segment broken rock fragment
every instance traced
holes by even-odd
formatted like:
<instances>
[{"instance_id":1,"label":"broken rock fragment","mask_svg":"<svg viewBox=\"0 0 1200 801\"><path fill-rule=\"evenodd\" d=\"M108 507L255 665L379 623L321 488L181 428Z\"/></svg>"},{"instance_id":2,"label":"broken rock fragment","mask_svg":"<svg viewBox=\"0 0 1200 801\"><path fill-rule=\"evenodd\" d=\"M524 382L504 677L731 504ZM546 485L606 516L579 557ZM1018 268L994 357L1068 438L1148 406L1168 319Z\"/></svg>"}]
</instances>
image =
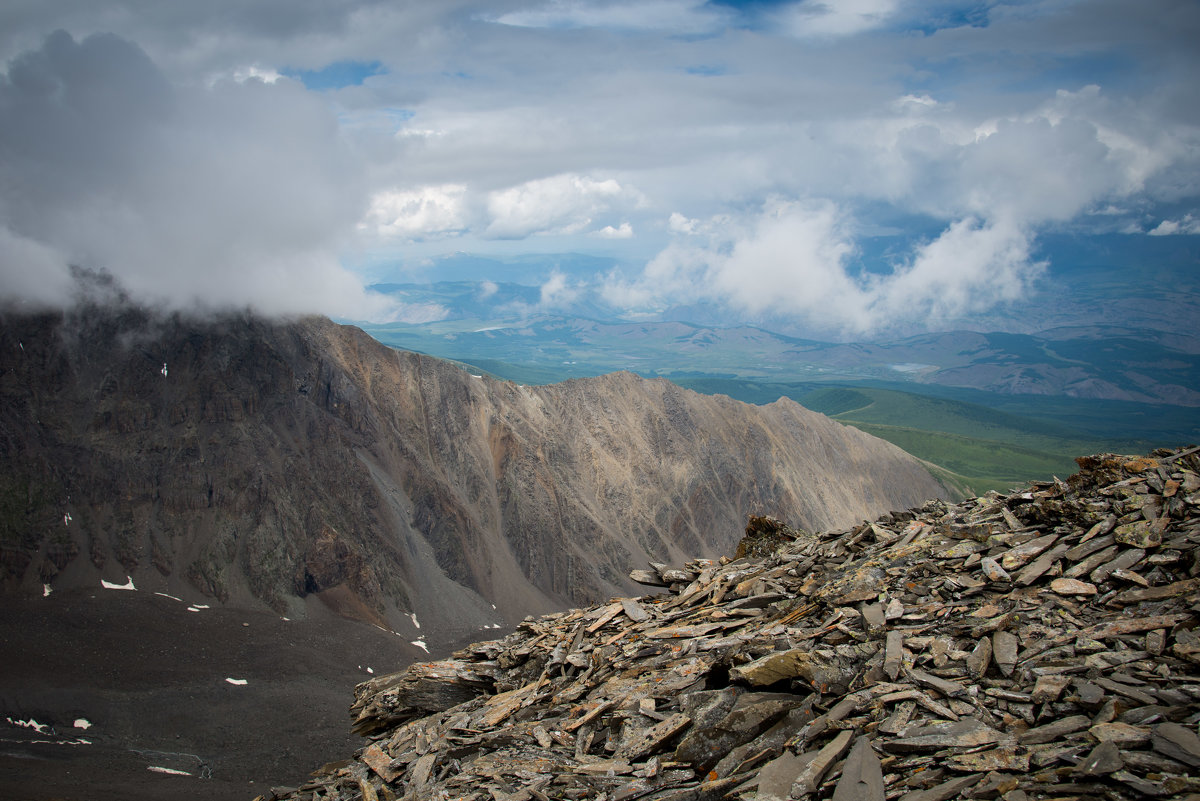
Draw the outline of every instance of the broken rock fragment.
<instances>
[{"instance_id":1,"label":"broken rock fragment","mask_svg":"<svg viewBox=\"0 0 1200 801\"><path fill-rule=\"evenodd\" d=\"M759 517L742 558L637 567L632 579L667 591L525 620L510 634L358 685L352 709L355 729L368 738L350 763L331 765L295 789L278 788L261 799L465 799L469 801L541 801L549 798L666 801L901 801L1190 798L1200 793L1200 452L1191 448L1131 458L1106 454L1080 459L1076 476L950 504L939 501L840 531L808 533Z\"/></svg>"}]
</instances>

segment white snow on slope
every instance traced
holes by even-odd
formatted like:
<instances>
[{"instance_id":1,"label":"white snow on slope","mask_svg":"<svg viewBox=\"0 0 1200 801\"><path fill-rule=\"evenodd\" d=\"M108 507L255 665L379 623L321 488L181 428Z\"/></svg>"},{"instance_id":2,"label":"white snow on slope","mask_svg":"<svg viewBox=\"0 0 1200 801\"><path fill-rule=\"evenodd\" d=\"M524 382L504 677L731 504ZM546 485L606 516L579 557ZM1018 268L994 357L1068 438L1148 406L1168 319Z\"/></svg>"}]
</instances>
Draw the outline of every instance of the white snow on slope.
<instances>
[{"instance_id":1,"label":"white snow on slope","mask_svg":"<svg viewBox=\"0 0 1200 801\"><path fill-rule=\"evenodd\" d=\"M409 643L420 648L428 654L428 648L425 642L420 640L416 640Z\"/></svg>"},{"instance_id":2,"label":"white snow on slope","mask_svg":"<svg viewBox=\"0 0 1200 801\"><path fill-rule=\"evenodd\" d=\"M35 719L31 718L28 721L16 720L9 717L6 719L9 724L19 727L32 729L41 734L47 735L52 733L50 726L45 724L39 724Z\"/></svg>"},{"instance_id":3,"label":"white snow on slope","mask_svg":"<svg viewBox=\"0 0 1200 801\"><path fill-rule=\"evenodd\" d=\"M116 584L103 580L102 581L102 587L106 589L119 590L127 590L131 591L136 590L132 577L127 577L127 583L123 585Z\"/></svg>"},{"instance_id":4,"label":"white snow on slope","mask_svg":"<svg viewBox=\"0 0 1200 801\"><path fill-rule=\"evenodd\" d=\"M228 683L234 685L243 686L248 684L248 680L244 679L227 678L224 680Z\"/></svg>"},{"instance_id":5,"label":"white snow on slope","mask_svg":"<svg viewBox=\"0 0 1200 801\"><path fill-rule=\"evenodd\" d=\"M188 772L159 766L149 766L147 769L148 771L172 775L189 776L194 775Z\"/></svg>"}]
</instances>

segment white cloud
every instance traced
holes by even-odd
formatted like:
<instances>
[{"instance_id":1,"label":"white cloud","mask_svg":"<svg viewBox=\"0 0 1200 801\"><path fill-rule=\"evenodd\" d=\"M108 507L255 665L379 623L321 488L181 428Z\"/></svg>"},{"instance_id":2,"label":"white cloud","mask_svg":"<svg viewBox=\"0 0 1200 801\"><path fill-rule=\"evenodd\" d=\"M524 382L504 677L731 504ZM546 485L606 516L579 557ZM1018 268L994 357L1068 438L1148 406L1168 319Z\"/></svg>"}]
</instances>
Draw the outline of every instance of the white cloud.
<instances>
[{"instance_id":1,"label":"white cloud","mask_svg":"<svg viewBox=\"0 0 1200 801\"><path fill-rule=\"evenodd\" d=\"M548 178L533 180L511 188L490 193L487 199L487 209L491 219L484 234L497 238L521 238L536 234L572 234L582 232L591 226L594 218L611 210L636 204L639 198L636 192L625 189L614 179L597 180L576 174L563 174Z\"/></svg>"},{"instance_id":2,"label":"white cloud","mask_svg":"<svg viewBox=\"0 0 1200 801\"><path fill-rule=\"evenodd\" d=\"M260 66L256 64L238 68L233 71L231 76L236 82L243 83L248 80L259 80L269 84L273 84L283 78L283 75L273 68ZM218 82L219 78L212 80L212 84Z\"/></svg>"},{"instance_id":3,"label":"white cloud","mask_svg":"<svg viewBox=\"0 0 1200 801\"><path fill-rule=\"evenodd\" d=\"M1181 234L1190 235L1200 235L1200 217L1190 213L1177 220L1164 220L1157 226L1148 232L1151 236L1177 235Z\"/></svg>"},{"instance_id":4,"label":"white cloud","mask_svg":"<svg viewBox=\"0 0 1200 801\"><path fill-rule=\"evenodd\" d=\"M695 232L699 222L689 218L678 212L672 212L669 217L668 224L669 230L675 233L690 234Z\"/></svg>"},{"instance_id":5,"label":"white cloud","mask_svg":"<svg viewBox=\"0 0 1200 801\"><path fill-rule=\"evenodd\" d=\"M629 222L622 222L618 227L608 225L601 229L592 232L591 235L599 238L610 239L631 239L634 235L633 228Z\"/></svg>"},{"instance_id":6,"label":"white cloud","mask_svg":"<svg viewBox=\"0 0 1200 801\"><path fill-rule=\"evenodd\" d=\"M376 193L371 200L371 205L361 226L371 228L383 236L414 239L460 231L467 227L467 187L459 183L404 190L387 190Z\"/></svg>"},{"instance_id":7,"label":"white cloud","mask_svg":"<svg viewBox=\"0 0 1200 801\"><path fill-rule=\"evenodd\" d=\"M798 203L773 200L767 205L747 230L737 232L727 256L718 251L711 260L706 283L715 291L715 297L727 297L735 305L754 313L790 311L806 316L820 313L838 317L846 326L862 330L869 326L864 318L865 293L845 271L845 262L855 250L838 210L832 203Z\"/></svg>"},{"instance_id":8,"label":"white cloud","mask_svg":"<svg viewBox=\"0 0 1200 801\"><path fill-rule=\"evenodd\" d=\"M1047 265L1030 260L1030 235L1011 221L982 223L974 218L954 222L936 239L918 248L909 262L892 273L873 282L870 308L873 328L888 328L887 320L922 321L931 328L971 313L981 312L1021 297Z\"/></svg>"},{"instance_id":9,"label":"white cloud","mask_svg":"<svg viewBox=\"0 0 1200 801\"><path fill-rule=\"evenodd\" d=\"M776 20L791 35L801 38L836 37L849 36L877 28L884 24L897 10L898 3L894 0L803 0L798 3L786 5L777 15Z\"/></svg>"},{"instance_id":10,"label":"white cloud","mask_svg":"<svg viewBox=\"0 0 1200 801\"><path fill-rule=\"evenodd\" d=\"M579 287L573 286L566 276L560 272L554 271L540 289L540 306L544 308L550 308L566 306L574 302L578 297L581 291Z\"/></svg>"},{"instance_id":11,"label":"white cloud","mask_svg":"<svg viewBox=\"0 0 1200 801\"><path fill-rule=\"evenodd\" d=\"M703 301L720 303L753 315L776 315L802 320L814 328L853 334L873 333L947 321L1019 298L1045 266L1030 260L1030 237L1015 222L982 223L972 218L953 222L938 238L917 248L905 261L886 274L855 274L850 268L856 250L852 221L830 202L772 200L751 217L732 223L727 218L707 227L711 234L700 243L690 236L672 243L632 282L613 275L603 290L606 300L633 310L656 310Z\"/></svg>"},{"instance_id":12,"label":"white cloud","mask_svg":"<svg viewBox=\"0 0 1200 801\"><path fill-rule=\"evenodd\" d=\"M633 3L625 2L600 3L575 0L553 0L539 7L517 10L491 17L492 21L511 26L537 28L603 28L632 31L647 30L666 30L678 33L701 33L715 30L727 21L729 16L710 4L701 0L647 0Z\"/></svg>"}]
</instances>

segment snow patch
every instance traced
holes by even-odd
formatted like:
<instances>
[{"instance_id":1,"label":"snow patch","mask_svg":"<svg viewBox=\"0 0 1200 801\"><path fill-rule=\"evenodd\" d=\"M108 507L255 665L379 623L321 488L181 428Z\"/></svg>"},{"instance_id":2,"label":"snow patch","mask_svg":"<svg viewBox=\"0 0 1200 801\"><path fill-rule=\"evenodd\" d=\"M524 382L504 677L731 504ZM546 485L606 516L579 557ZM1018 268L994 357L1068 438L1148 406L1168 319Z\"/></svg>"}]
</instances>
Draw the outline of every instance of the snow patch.
<instances>
[{"instance_id":1,"label":"snow patch","mask_svg":"<svg viewBox=\"0 0 1200 801\"><path fill-rule=\"evenodd\" d=\"M147 769L148 771L172 775L191 776L194 775L188 772L159 766L149 766Z\"/></svg>"},{"instance_id":2,"label":"snow patch","mask_svg":"<svg viewBox=\"0 0 1200 801\"><path fill-rule=\"evenodd\" d=\"M372 668L368 666L366 669L366 672L370 673L368 674L373 674L374 672L373 668Z\"/></svg>"},{"instance_id":3,"label":"snow patch","mask_svg":"<svg viewBox=\"0 0 1200 801\"><path fill-rule=\"evenodd\" d=\"M188 607L187 611L194 612L200 612L198 611L209 609L210 607L209 605L201 604L193 604Z\"/></svg>"},{"instance_id":4,"label":"snow patch","mask_svg":"<svg viewBox=\"0 0 1200 801\"><path fill-rule=\"evenodd\" d=\"M162 376L165 378L168 376L168 371L167 364L164 362L160 371Z\"/></svg>"},{"instance_id":5,"label":"snow patch","mask_svg":"<svg viewBox=\"0 0 1200 801\"><path fill-rule=\"evenodd\" d=\"M27 721L19 720L15 720L10 717L6 718L9 724L22 728L29 728L34 730L40 734L48 735L53 733L50 726L45 724L39 724L35 719L31 718Z\"/></svg>"},{"instance_id":6,"label":"snow patch","mask_svg":"<svg viewBox=\"0 0 1200 801\"><path fill-rule=\"evenodd\" d=\"M247 685L248 681L249 680L243 679L228 678L228 677L224 680L228 683L233 685L242 686Z\"/></svg>"},{"instance_id":7,"label":"snow patch","mask_svg":"<svg viewBox=\"0 0 1200 801\"><path fill-rule=\"evenodd\" d=\"M425 642L418 640L416 641L411 641L410 644L420 648L428 654L428 648Z\"/></svg>"},{"instance_id":8,"label":"snow patch","mask_svg":"<svg viewBox=\"0 0 1200 801\"><path fill-rule=\"evenodd\" d=\"M83 718L80 718L75 720L73 724L75 728L86 730L94 725L88 720Z\"/></svg>"},{"instance_id":9,"label":"snow patch","mask_svg":"<svg viewBox=\"0 0 1200 801\"><path fill-rule=\"evenodd\" d=\"M410 618L415 628L420 629L421 627L415 612L408 615Z\"/></svg>"},{"instance_id":10,"label":"snow patch","mask_svg":"<svg viewBox=\"0 0 1200 801\"><path fill-rule=\"evenodd\" d=\"M122 585L115 584L104 580L101 581L103 588L115 590L127 590L131 591L136 590L132 577L127 577L127 583Z\"/></svg>"},{"instance_id":11,"label":"snow patch","mask_svg":"<svg viewBox=\"0 0 1200 801\"><path fill-rule=\"evenodd\" d=\"M182 602L182 599L172 595L166 593L160 592L155 592L155 595L161 596L167 598L174 600L178 602Z\"/></svg>"},{"instance_id":12,"label":"snow patch","mask_svg":"<svg viewBox=\"0 0 1200 801\"><path fill-rule=\"evenodd\" d=\"M43 584L43 597L47 597L51 594L52 590L50 584Z\"/></svg>"},{"instance_id":13,"label":"snow patch","mask_svg":"<svg viewBox=\"0 0 1200 801\"><path fill-rule=\"evenodd\" d=\"M69 512L65 512L63 518L64 526L69 526L69 524L73 519Z\"/></svg>"}]
</instances>

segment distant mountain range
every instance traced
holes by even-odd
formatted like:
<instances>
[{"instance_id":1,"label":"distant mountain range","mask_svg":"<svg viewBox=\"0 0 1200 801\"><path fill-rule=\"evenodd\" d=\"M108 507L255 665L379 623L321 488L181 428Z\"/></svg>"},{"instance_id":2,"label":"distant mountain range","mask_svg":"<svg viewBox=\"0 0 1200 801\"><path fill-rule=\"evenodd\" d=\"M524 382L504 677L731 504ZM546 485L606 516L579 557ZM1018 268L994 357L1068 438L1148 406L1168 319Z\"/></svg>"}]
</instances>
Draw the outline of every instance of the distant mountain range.
<instances>
[{"instance_id":1,"label":"distant mountain range","mask_svg":"<svg viewBox=\"0 0 1200 801\"><path fill-rule=\"evenodd\" d=\"M320 602L345 616L374 622L426 647L443 647L485 627L634 590L627 573L651 560L666 562L729 551L749 512L775 514L811 528L833 528L920 503L945 491L923 465L897 448L785 400L759 407L624 373L534 388L471 374L443 360L388 348L359 330L316 318L287 323L235 316L204 320L160 316L135 307L86 305L60 315L4 315L0 329L0 561L5 589L35 596L43 591L133 582L140 589L303 616L310 603Z\"/></svg>"},{"instance_id":2,"label":"distant mountain range","mask_svg":"<svg viewBox=\"0 0 1200 801\"><path fill-rule=\"evenodd\" d=\"M1200 406L1200 341L1189 334L1099 325L1057 328L1039 335L948 331L874 343L833 343L799 339L751 327L715 328L679 322L622 322L539 314L528 318L499 320L462 316L422 324L363 324L364 329L384 343L474 363L488 359L538 367L563 376L594 375L619 370L672 378L716 377L784 381L852 381L865 379L961 387L1008 394L1049 395ZM435 292L432 287L396 288L392 291L429 298Z\"/></svg>"},{"instance_id":3,"label":"distant mountain range","mask_svg":"<svg viewBox=\"0 0 1200 801\"><path fill-rule=\"evenodd\" d=\"M967 388L1002 394L1037 395L1200 406L1200 237L1078 236L1045 233L1036 256L1051 266L1023 298L969 316L927 322L933 332L910 325L909 330L852 342L822 327L820 320L746 315L728 307L678 306L640 314L615 305L602 291L606 278L629 268L614 261L572 253L504 260L460 253L440 259L412 273L415 280L374 285L401 304L403 322L363 327L383 342L472 363L488 359L546 371L547 379L598 374L625 369L649 376L733 378L784 381L882 381ZM883 259L888 237L876 243Z\"/></svg>"}]
</instances>

